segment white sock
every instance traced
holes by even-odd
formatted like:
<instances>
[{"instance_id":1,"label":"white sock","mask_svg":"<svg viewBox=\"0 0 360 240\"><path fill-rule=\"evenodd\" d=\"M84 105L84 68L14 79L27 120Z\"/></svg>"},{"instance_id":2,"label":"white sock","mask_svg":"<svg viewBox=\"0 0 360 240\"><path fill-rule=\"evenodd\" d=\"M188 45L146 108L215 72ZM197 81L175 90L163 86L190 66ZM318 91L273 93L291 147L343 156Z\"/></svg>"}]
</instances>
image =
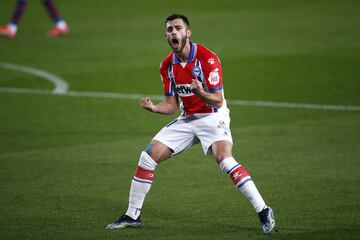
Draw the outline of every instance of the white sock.
<instances>
[{"instance_id":1,"label":"white sock","mask_svg":"<svg viewBox=\"0 0 360 240\"><path fill-rule=\"evenodd\" d=\"M257 212L261 212L266 206L266 205L263 199L251 178L248 173L246 169L236 161L233 157L229 157L220 162L220 168L230 176L233 181L235 185L250 202Z\"/></svg>"},{"instance_id":2,"label":"white sock","mask_svg":"<svg viewBox=\"0 0 360 240\"><path fill-rule=\"evenodd\" d=\"M63 30L65 30L67 27L67 25L65 21L62 20L56 23L56 25L57 27Z\"/></svg>"},{"instance_id":3,"label":"white sock","mask_svg":"<svg viewBox=\"0 0 360 240\"><path fill-rule=\"evenodd\" d=\"M257 213L261 212L263 209L267 207L265 203L256 186L253 181L249 181L246 183L241 187L239 189L242 193L250 202L254 208Z\"/></svg>"},{"instance_id":4,"label":"white sock","mask_svg":"<svg viewBox=\"0 0 360 240\"><path fill-rule=\"evenodd\" d=\"M16 33L18 28L17 24L9 23L6 25L10 28L9 29L12 33Z\"/></svg>"},{"instance_id":5,"label":"white sock","mask_svg":"<svg viewBox=\"0 0 360 240\"><path fill-rule=\"evenodd\" d=\"M134 219L136 219L140 216L143 203L146 196L151 187L152 181L154 175L154 171L157 164L144 150L141 154L136 172L131 184L129 199L129 205L126 214L127 215Z\"/></svg>"}]
</instances>

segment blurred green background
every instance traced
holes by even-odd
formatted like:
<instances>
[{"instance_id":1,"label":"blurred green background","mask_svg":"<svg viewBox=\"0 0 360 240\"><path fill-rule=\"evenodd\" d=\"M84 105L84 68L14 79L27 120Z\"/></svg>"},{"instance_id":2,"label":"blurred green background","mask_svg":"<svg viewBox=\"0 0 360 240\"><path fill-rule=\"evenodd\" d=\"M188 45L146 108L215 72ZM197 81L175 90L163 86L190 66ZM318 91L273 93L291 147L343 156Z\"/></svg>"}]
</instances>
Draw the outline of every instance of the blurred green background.
<instances>
[{"instance_id":1,"label":"blurred green background","mask_svg":"<svg viewBox=\"0 0 360 240\"><path fill-rule=\"evenodd\" d=\"M158 166L152 190L145 201L142 218L145 226L142 230L109 231L104 228L126 210L130 184L140 153L159 129L175 117L154 115L139 108L138 100L82 97L73 97L66 95L5 93L1 88L52 89L53 84L36 76L0 67L0 239L263 239L256 214L250 205L233 186L227 176L220 171L212 159L203 155L199 145ZM360 106L360 28L360 1L340 0L289 1L283 0L166 1L162 0L111 1L57 0L58 9L71 28L70 36L54 39L44 37L52 24L40 1L29 1L28 8L20 22L16 39L0 39L0 63L11 63L43 70L57 75L66 80L70 91L82 91L152 95L162 95L163 91L158 68L160 62L170 51L164 38L164 18L174 12L185 13L189 18L193 32L192 41L206 46L218 54L222 62L225 96L230 99ZM235 158L248 168L265 200L274 208L280 231L270 238L277 239L360 239L358 215L360 207L359 181L360 177L360 112L239 106L230 104ZM0 22L4 24L9 20L16 1L1 1Z\"/></svg>"}]
</instances>

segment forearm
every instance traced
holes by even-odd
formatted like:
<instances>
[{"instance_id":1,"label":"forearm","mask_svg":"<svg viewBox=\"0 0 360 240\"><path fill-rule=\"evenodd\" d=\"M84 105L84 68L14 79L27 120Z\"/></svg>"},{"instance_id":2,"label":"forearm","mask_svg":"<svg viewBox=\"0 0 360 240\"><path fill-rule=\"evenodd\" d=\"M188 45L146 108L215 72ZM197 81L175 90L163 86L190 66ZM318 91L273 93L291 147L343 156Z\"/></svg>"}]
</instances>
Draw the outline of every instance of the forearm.
<instances>
[{"instance_id":1,"label":"forearm","mask_svg":"<svg viewBox=\"0 0 360 240\"><path fill-rule=\"evenodd\" d=\"M192 91L196 96L197 96L204 102L210 106L217 108L221 108L223 104L224 97L223 96L223 91L221 90L217 90L213 92L209 92L205 91L203 87L201 82L195 79L193 79L193 81L191 85Z\"/></svg>"},{"instance_id":2,"label":"forearm","mask_svg":"<svg viewBox=\"0 0 360 240\"><path fill-rule=\"evenodd\" d=\"M209 105L216 108L220 108L223 104L223 96L221 91L217 91L213 93L211 93L207 92L203 90L195 93L200 99Z\"/></svg>"},{"instance_id":3,"label":"forearm","mask_svg":"<svg viewBox=\"0 0 360 240\"><path fill-rule=\"evenodd\" d=\"M176 113L178 110L178 106L171 103L169 103L165 100L159 103L154 105L153 109L151 110L152 112L166 115L170 115Z\"/></svg>"},{"instance_id":4,"label":"forearm","mask_svg":"<svg viewBox=\"0 0 360 240\"><path fill-rule=\"evenodd\" d=\"M157 104L155 104L151 101L149 97L142 98L140 101L140 106L149 111L156 113L168 115L176 113L178 110L178 100L176 96L166 96L164 100L161 102Z\"/></svg>"}]
</instances>

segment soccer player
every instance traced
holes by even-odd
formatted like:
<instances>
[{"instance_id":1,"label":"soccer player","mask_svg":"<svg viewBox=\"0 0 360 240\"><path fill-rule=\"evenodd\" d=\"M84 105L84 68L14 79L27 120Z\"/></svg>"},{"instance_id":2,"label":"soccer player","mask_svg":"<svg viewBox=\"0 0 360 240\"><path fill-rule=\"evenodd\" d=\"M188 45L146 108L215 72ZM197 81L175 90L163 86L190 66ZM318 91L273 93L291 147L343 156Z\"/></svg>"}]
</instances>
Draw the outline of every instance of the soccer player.
<instances>
[{"instance_id":1,"label":"soccer player","mask_svg":"<svg viewBox=\"0 0 360 240\"><path fill-rule=\"evenodd\" d=\"M43 5L47 10L54 23L53 28L47 32L47 37L55 37L67 35L69 32L69 28L64 20L61 18L53 0L43 0ZM15 38L18 28L19 21L26 9L27 5L27 0L17 0L17 4L10 21L7 25L0 27L0 36L8 38Z\"/></svg>"},{"instance_id":2,"label":"soccer player","mask_svg":"<svg viewBox=\"0 0 360 240\"><path fill-rule=\"evenodd\" d=\"M203 46L190 41L191 32L188 19L185 15L173 14L165 19L165 38L173 51L161 62L160 70L165 96L163 101L158 104L154 104L149 97L140 99L140 106L152 112L162 114L175 114L181 107L181 115L159 131L148 146L146 150L141 153L137 168L131 184L128 208L126 213L121 216L118 220L108 225L106 229L113 229L129 227L139 227L143 224L140 218L141 210L146 195L150 189L153 180L155 169L159 163L187 149L199 140L205 154L212 155L218 163L220 168L229 175L235 185L250 202L259 216L263 232L268 235L275 230L275 222L273 210L265 203L247 170L232 157L232 138L229 126L230 122L229 112L224 96L221 64L216 54Z\"/></svg>"}]
</instances>

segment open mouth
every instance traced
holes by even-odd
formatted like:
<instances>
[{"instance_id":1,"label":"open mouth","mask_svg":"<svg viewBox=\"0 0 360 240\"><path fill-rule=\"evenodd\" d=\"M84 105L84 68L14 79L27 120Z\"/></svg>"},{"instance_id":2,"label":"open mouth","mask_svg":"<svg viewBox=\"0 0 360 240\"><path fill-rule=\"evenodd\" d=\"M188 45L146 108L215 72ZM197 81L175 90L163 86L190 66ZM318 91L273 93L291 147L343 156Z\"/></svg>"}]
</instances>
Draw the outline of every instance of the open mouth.
<instances>
[{"instance_id":1,"label":"open mouth","mask_svg":"<svg viewBox=\"0 0 360 240\"><path fill-rule=\"evenodd\" d=\"M173 38L171 41L173 46L179 45L179 40L177 38Z\"/></svg>"}]
</instances>

